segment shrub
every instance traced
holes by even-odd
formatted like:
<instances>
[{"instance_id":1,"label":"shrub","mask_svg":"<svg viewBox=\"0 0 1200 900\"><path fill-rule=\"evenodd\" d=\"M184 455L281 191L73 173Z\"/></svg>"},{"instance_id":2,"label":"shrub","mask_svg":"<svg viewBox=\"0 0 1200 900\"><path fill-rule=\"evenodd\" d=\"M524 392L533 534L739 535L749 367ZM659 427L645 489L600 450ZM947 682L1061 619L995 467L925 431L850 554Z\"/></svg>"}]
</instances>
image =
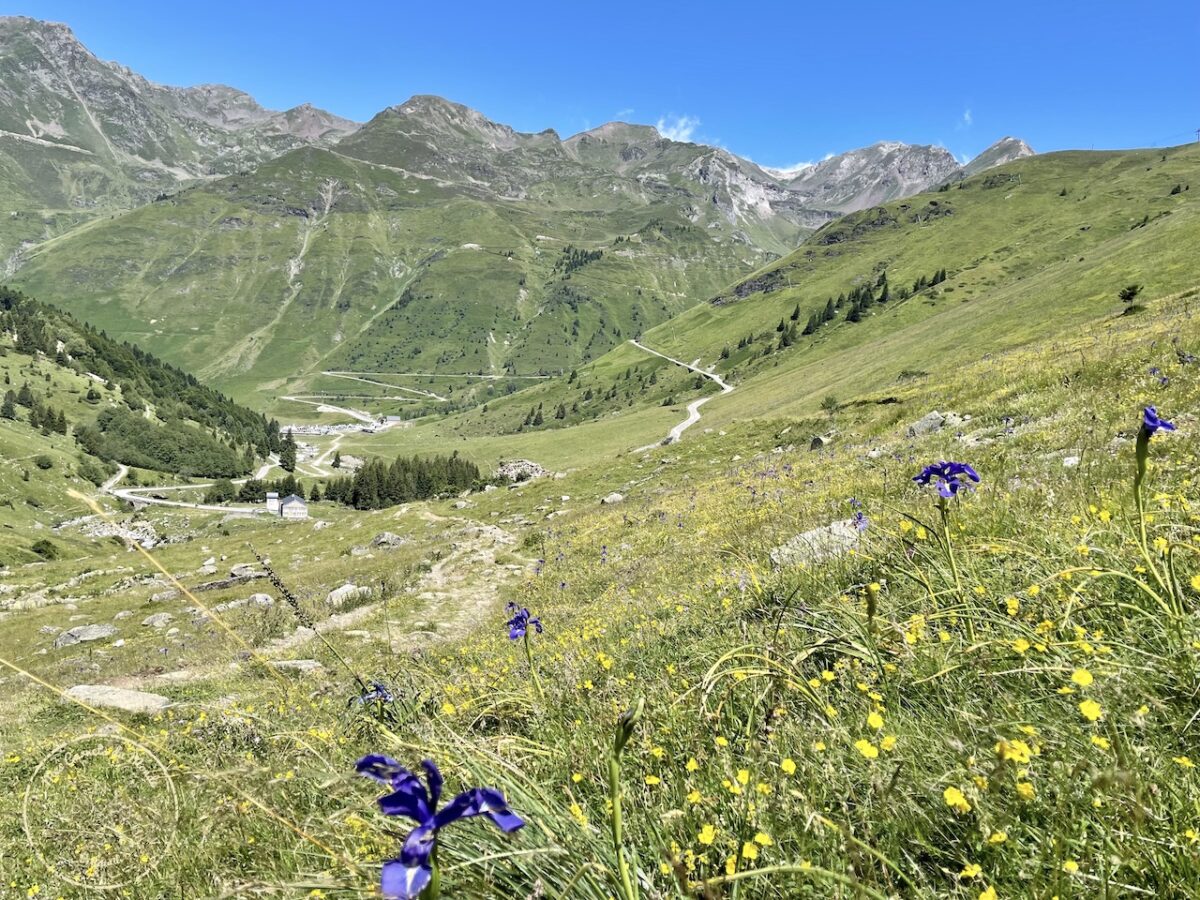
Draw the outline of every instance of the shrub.
<instances>
[{"instance_id":1,"label":"shrub","mask_svg":"<svg viewBox=\"0 0 1200 900\"><path fill-rule=\"evenodd\" d=\"M40 557L46 560L54 560L60 558L60 553L57 547L53 543L46 539L40 539L31 546L31 551Z\"/></svg>"}]
</instances>

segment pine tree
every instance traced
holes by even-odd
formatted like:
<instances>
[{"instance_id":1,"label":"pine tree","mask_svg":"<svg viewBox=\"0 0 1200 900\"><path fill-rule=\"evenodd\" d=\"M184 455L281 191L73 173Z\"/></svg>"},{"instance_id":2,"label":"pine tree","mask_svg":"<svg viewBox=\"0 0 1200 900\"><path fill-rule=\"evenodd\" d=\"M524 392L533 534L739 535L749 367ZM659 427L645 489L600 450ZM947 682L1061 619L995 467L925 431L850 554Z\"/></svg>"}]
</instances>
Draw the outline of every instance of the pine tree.
<instances>
[{"instance_id":1,"label":"pine tree","mask_svg":"<svg viewBox=\"0 0 1200 900\"><path fill-rule=\"evenodd\" d=\"M539 407L532 421L532 426L537 427L544 425L544 420L542 411Z\"/></svg>"},{"instance_id":2,"label":"pine tree","mask_svg":"<svg viewBox=\"0 0 1200 900\"><path fill-rule=\"evenodd\" d=\"M814 334L818 327L818 323L815 315L809 317L809 319L805 327L802 332L803 335L809 335Z\"/></svg>"},{"instance_id":3,"label":"pine tree","mask_svg":"<svg viewBox=\"0 0 1200 900\"><path fill-rule=\"evenodd\" d=\"M0 404L0 418L12 420L16 420L16 397L12 389L5 392L2 404Z\"/></svg>"},{"instance_id":4,"label":"pine tree","mask_svg":"<svg viewBox=\"0 0 1200 900\"><path fill-rule=\"evenodd\" d=\"M833 299L830 297L823 312L821 321L824 322L832 321L836 316L836 311Z\"/></svg>"},{"instance_id":5,"label":"pine tree","mask_svg":"<svg viewBox=\"0 0 1200 900\"><path fill-rule=\"evenodd\" d=\"M340 469L342 465L342 459L340 454L340 450L336 450L331 464L331 468L336 469Z\"/></svg>"},{"instance_id":6,"label":"pine tree","mask_svg":"<svg viewBox=\"0 0 1200 900\"><path fill-rule=\"evenodd\" d=\"M16 396L16 402L20 405L29 408L33 408L34 399L33 394L28 382L23 383Z\"/></svg>"},{"instance_id":7,"label":"pine tree","mask_svg":"<svg viewBox=\"0 0 1200 900\"><path fill-rule=\"evenodd\" d=\"M290 428L284 437L279 453L280 463L280 467L286 472L291 473L295 471L296 465L296 456L297 448L293 433Z\"/></svg>"},{"instance_id":8,"label":"pine tree","mask_svg":"<svg viewBox=\"0 0 1200 900\"><path fill-rule=\"evenodd\" d=\"M801 314L800 305L797 303L790 317L791 321L795 322L799 320Z\"/></svg>"}]
</instances>

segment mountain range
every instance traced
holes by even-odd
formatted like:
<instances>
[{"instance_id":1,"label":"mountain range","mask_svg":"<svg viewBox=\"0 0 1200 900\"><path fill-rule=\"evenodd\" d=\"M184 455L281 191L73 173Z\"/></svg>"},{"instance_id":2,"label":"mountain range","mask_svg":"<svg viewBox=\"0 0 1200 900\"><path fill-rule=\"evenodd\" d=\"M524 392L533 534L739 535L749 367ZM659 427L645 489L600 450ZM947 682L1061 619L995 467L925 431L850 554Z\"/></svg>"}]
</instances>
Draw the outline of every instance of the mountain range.
<instances>
[{"instance_id":1,"label":"mountain range","mask_svg":"<svg viewBox=\"0 0 1200 900\"><path fill-rule=\"evenodd\" d=\"M944 148L881 142L787 174L771 171L724 149L666 138L651 126L613 122L562 140L554 130L525 134L440 97L416 96L359 124L307 105L280 112L265 109L246 93L220 85L177 88L154 84L123 66L98 59L63 25L9 16L0 19L0 184L12 201L0 228L0 273L121 337L147 342L172 361L240 392L258 392L294 374L337 365L491 372L554 372L591 359L794 249L813 230L838 217L1033 153L1023 142L1006 137L964 167Z\"/></svg>"}]
</instances>

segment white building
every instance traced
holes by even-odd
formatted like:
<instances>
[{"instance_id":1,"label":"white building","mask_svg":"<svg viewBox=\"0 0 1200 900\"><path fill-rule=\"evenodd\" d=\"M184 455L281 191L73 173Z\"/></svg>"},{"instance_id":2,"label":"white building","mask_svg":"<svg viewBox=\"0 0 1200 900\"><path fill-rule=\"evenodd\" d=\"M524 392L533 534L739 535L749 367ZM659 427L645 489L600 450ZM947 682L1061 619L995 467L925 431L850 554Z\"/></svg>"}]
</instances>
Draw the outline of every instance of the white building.
<instances>
[{"instance_id":1,"label":"white building","mask_svg":"<svg viewBox=\"0 0 1200 900\"><path fill-rule=\"evenodd\" d=\"M280 513L280 500L278 492L267 492L266 497L266 508L269 513L279 515Z\"/></svg>"},{"instance_id":2,"label":"white building","mask_svg":"<svg viewBox=\"0 0 1200 900\"><path fill-rule=\"evenodd\" d=\"M292 494L278 502L279 510L279 514L286 519L304 519L308 518L307 502L301 497L295 494Z\"/></svg>"}]
</instances>

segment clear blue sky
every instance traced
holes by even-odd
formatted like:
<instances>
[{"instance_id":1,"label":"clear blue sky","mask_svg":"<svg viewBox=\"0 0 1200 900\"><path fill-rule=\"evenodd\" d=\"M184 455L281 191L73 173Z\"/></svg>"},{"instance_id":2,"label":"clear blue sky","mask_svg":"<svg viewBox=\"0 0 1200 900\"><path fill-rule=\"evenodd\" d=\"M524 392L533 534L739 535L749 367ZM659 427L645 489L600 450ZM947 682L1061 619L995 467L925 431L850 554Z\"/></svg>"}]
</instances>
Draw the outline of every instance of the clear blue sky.
<instances>
[{"instance_id":1,"label":"clear blue sky","mask_svg":"<svg viewBox=\"0 0 1200 900\"><path fill-rule=\"evenodd\" d=\"M1024 138L1038 150L1166 145L1185 142L1200 126L1200 4L1195 0L1130 2L1053 0L992 3L954 2L675 2L554 3L273 2L210 0L203 3L73 0L12 0L7 11L68 23L98 56L124 63L155 81L179 85L219 81L246 90L268 107L283 108L307 102L360 121L417 93L434 93L459 101L526 132L552 127L565 136L616 118L672 127L677 135L720 145L767 165L785 166L886 139L942 144L960 157L973 155L1006 133Z\"/></svg>"}]
</instances>

